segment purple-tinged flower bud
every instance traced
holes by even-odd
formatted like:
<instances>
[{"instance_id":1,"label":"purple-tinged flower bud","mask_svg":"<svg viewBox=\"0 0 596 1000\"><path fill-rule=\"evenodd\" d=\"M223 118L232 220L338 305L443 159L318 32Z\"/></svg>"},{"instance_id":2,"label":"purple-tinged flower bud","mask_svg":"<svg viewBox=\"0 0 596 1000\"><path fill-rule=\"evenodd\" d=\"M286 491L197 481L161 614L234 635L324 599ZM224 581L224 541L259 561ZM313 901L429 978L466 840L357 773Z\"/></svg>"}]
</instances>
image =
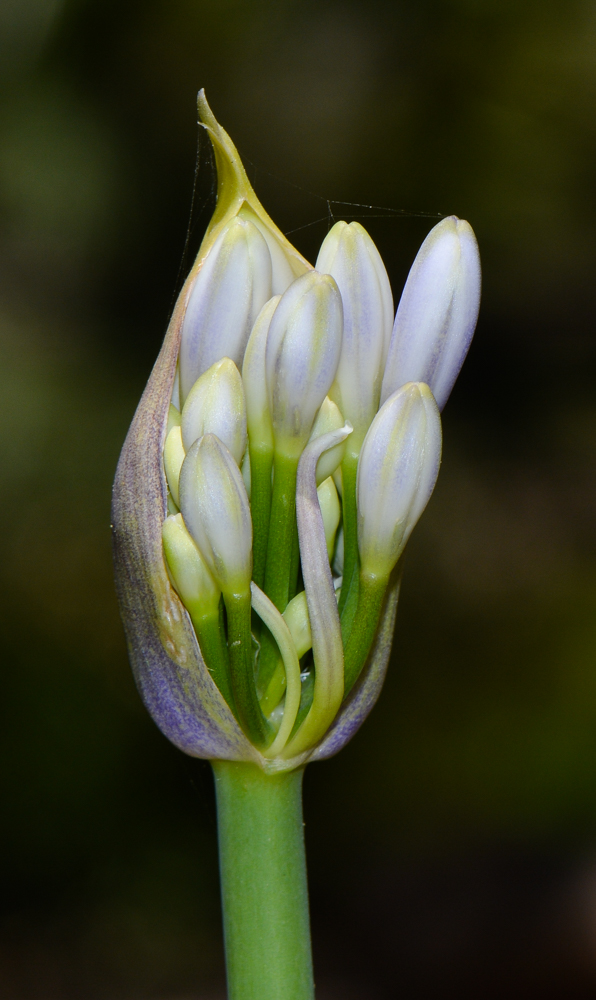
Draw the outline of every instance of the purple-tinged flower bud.
<instances>
[{"instance_id":1,"label":"purple-tinged flower bud","mask_svg":"<svg viewBox=\"0 0 596 1000\"><path fill-rule=\"evenodd\" d=\"M227 224L210 250L192 288L183 323L180 351L180 386L183 404L197 379L216 362L224 357L231 358L241 369L244 350L252 327L261 308L271 296L271 259L267 243L258 228L251 222L236 217Z\"/></svg>"},{"instance_id":2,"label":"purple-tinged flower bud","mask_svg":"<svg viewBox=\"0 0 596 1000\"><path fill-rule=\"evenodd\" d=\"M186 527L197 545L211 573L225 596L250 593L252 566L252 525L247 494L238 465L224 444L213 434L205 434L190 449L181 469L179 486L180 506Z\"/></svg>"},{"instance_id":3,"label":"purple-tinged flower bud","mask_svg":"<svg viewBox=\"0 0 596 1000\"><path fill-rule=\"evenodd\" d=\"M361 450L357 476L358 542L361 564L361 572L371 577L388 578L431 495L438 475L441 455L441 423L438 409L430 389L424 383L407 383L394 393L381 408L372 423Z\"/></svg>"},{"instance_id":4,"label":"purple-tinged flower bud","mask_svg":"<svg viewBox=\"0 0 596 1000\"><path fill-rule=\"evenodd\" d=\"M182 439L185 451L189 450L195 441L204 434L213 433L223 442L240 466L247 444L246 413L242 380L239 372L233 361L226 357L214 364L197 379L188 396L184 405L181 416Z\"/></svg>"},{"instance_id":5,"label":"purple-tinged flower bud","mask_svg":"<svg viewBox=\"0 0 596 1000\"><path fill-rule=\"evenodd\" d=\"M467 353L476 325L480 299L481 275L478 248L473 231L469 224L452 216L441 221L425 239L410 271L398 308L390 344L381 394L382 403L403 384L412 381L424 382L430 386L440 411L444 407Z\"/></svg>"},{"instance_id":6,"label":"purple-tinged flower bud","mask_svg":"<svg viewBox=\"0 0 596 1000\"><path fill-rule=\"evenodd\" d=\"M337 283L342 297L344 321L342 347L335 383L331 392L343 415L355 428L349 440L348 448L357 455L366 432L378 408L384 366L393 324L393 300L388 277L378 250L365 229L358 222L338 222L330 231L322 244L315 267L318 271L332 275Z\"/></svg>"},{"instance_id":7,"label":"purple-tinged flower bud","mask_svg":"<svg viewBox=\"0 0 596 1000\"><path fill-rule=\"evenodd\" d=\"M266 371L272 424L276 450L297 460L309 437L315 417L335 377L341 348L342 324L342 308L341 297L335 282L330 276L313 271L295 280L282 297L274 313L268 332L266 352Z\"/></svg>"}]
</instances>

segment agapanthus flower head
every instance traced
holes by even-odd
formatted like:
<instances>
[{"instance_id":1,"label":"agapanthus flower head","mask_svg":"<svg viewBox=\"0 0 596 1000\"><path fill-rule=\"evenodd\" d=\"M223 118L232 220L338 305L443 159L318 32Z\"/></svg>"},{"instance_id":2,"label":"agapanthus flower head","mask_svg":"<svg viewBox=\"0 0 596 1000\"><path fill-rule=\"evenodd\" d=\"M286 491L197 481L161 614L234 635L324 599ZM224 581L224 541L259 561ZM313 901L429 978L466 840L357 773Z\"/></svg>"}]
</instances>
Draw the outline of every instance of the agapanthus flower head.
<instances>
[{"instance_id":1,"label":"agapanthus flower head","mask_svg":"<svg viewBox=\"0 0 596 1000\"><path fill-rule=\"evenodd\" d=\"M146 705L163 732L184 751L198 757L251 761L270 773L333 755L350 738L374 705L382 685L391 646L403 549L433 490L440 462L441 428L439 412L455 380L472 335L478 307L479 271L477 248L469 225L452 217L436 226L413 265L394 321L390 282L376 246L360 223L337 223L324 240L315 269L293 248L259 204L231 140L215 120L201 92L198 112L214 148L218 179L217 206L196 259L178 300L163 346L123 447L114 486L113 523L117 586L135 678Z\"/></svg>"}]
</instances>

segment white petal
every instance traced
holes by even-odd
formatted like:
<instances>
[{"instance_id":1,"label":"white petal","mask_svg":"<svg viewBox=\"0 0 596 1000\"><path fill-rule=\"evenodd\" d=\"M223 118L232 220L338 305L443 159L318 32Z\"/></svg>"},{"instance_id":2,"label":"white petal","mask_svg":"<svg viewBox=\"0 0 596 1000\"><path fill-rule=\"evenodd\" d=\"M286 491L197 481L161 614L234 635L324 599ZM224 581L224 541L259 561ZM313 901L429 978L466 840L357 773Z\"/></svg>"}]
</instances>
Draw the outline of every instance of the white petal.
<instances>
[{"instance_id":1,"label":"white petal","mask_svg":"<svg viewBox=\"0 0 596 1000\"><path fill-rule=\"evenodd\" d=\"M271 296L271 259L267 243L259 230L252 222L234 218L224 229L214 244L197 276L190 294L182 328L180 355L180 379L181 401L185 400L197 378L217 361L228 356L241 368L244 351L251 328L261 308Z\"/></svg>"},{"instance_id":2,"label":"white petal","mask_svg":"<svg viewBox=\"0 0 596 1000\"><path fill-rule=\"evenodd\" d=\"M248 592L252 570L252 528L248 498L239 468L230 452L214 434L206 434L192 446L183 464L180 476L180 505L186 526L214 577L225 594L239 594Z\"/></svg>"},{"instance_id":3,"label":"white petal","mask_svg":"<svg viewBox=\"0 0 596 1000\"><path fill-rule=\"evenodd\" d=\"M350 439L349 447L359 449L363 438L378 408L383 370L393 322L393 303L388 277L377 249L364 228L358 223L338 222L331 230L322 245L316 264L318 270L331 274L337 283L342 297L344 322L341 356L336 377L337 401L344 416L354 427L354 433Z\"/></svg>"},{"instance_id":4,"label":"white petal","mask_svg":"<svg viewBox=\"0 0 596 1000\"><path fill-rule=\"evenodd\" d=\"M197 379L188 396L182 411L181 427L184 446L187 452L198 438L207 433L216 434L240 465L246 448L247 436L246 413L242 380L239 372L233 361L226 357L214 364Z\"/></svg>"},{"instance_id":5,"label":"white petal","mask_svg":"<svg viewBox=\"0 0 596 1000\"><path fill-rule=\"evenodd\" d=\"M266 350L266 369L270 411L276 448L298 458L309 436L317 412L329 390L336 373L341 348L342 318L341 296L333 279L314 270L295 280L279 302L270 324Z\"/></svg>"},{"instance_id":6,"label":"white petal","mask_svg":"<svg viewBox=\"0 0 596 1000\"><path fill-rule=\"evenodd\" d=\"M463 363L474 332L479 308L481 279L478 249L474 234L468 223L450 216L434 227L422 246L410 271L397 311L380 398L383 403L398 387L410 381L421 381L429 385L441 410L444 406Z\"/></svg>"},{"instance_id":7,"label":"white petal","mask_svg":"<svg viewBox=\"0 0 596 1000\"><path fill-rule=\"evenodd\" d=\"M439 411L429 387L421 383L408 383L392 395L381 408L370 427L361 450L357 473L358 543L363 572L384 577L389 575L432 493L439 470L441 451L441 425Z\"/></svg>"}]
</instances>

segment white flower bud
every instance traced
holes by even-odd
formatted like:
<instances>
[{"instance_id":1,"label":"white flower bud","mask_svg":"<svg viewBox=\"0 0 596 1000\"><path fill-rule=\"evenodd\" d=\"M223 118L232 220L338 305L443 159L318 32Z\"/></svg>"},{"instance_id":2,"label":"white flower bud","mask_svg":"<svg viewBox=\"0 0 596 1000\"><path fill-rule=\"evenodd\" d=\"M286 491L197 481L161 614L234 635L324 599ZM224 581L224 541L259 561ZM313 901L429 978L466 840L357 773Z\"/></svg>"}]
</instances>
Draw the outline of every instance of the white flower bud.
<instances>
[{"instance_id":1,"label":"white flower bud","mask_svg":"<svg viewBox=\"0 0 596 1000\"><path fill-rule=\"evenodd\" d=\"M327 396L324 400L319 410L313 426L309 441L313 441L324 434L343 428L345 421L337 405ZM327 477L333 475L343 460L346 449L346 438L337 445L321 455L317 464L316 475L317 486L321 484Z\"/></svg>"},{"instance_id":2,"label":"white flower bud","mask_svg":"<svg viewBox=\"0 0 596 1000\"><path fill-rule=\"evenodd\" d=\"M330 475L317 487L317 494L322 515L328 556L331 561L335 544L335 537L339 524L341 516L341 509L338 494L333 480Z\"/></svg>"},{"instance_id":3,"label":"white flower bud","mask_svg":"<svg viewBox=\"0 0 596 1000\"><path fill-rule=\"evenodd\" d=\"M186 453L182 440L182 432L179 424L172 427L167 436L164 448L164 466L167 480L171 495L177 506L179 506L179 480L180 472Z\"/></svg>"},{"instance_id":4,"label":"white flower bud","mask_svg":"<svg viewBox=\"0 0 596 1000\"><path fill-rule=\"evenodd\" d=\"M226 357L214 364L197 379L186 400L181 414L182 441L187 452L194 442L205 433L213 433L222 441L234 457L238 465L242 462L247 440L246 413L242 380L239 372L233 361Z\"/></svg>"},{"instance_id":5,"label":"white flower bud","mask_svg":"<svg viewBox=\"0 0 596 1000\"><path fill-rule=\"evenodd\" d=\"M198 549L185 526L182 513L166 518L162 530L162 536L167 565L172 582L183 603L193 618L199 618L217 613L220 594L220 590L208 569Z\"/></svg>"},{"instance_id":6,"label":"white flower bud","mask_svg":"<svg viewBox=\"0 0 596 1000\"><path fill-rule=\"evenodd\" d=\"M372 423L361 449L357 475L358 541L362 573L383 578L389 576L432 493L439 470L441 451L441 423L438 409L430 389L424 383L408 383L392 395L381 408Z\"/></svg>"},{"instance_id":7,"label":"white flower bud","mask_svg":"<svg viewBox=\"0 0 596 1000\"><path fill-rule=\"evenodd\" d=\"M196 278L190 294L182 328L180 352L180 379L181 403L185 400L198 377L222 357L229 357L241 368L244 351L250 331L261 308L271 296L271 259L267 243L258 228L251 222L235 217L226 226L209 252Z\"/></svg>"},{"instance_id":8,"label":"white flower bud","mask_svg":"<svg viewBox=\"0 0 596 1000\"><path fill-rule=\"evenodd\" d=\"M167 421L166 434L168 434L171 429L176 426L180 426L181 422L181 415L179 410L172 403L169 408Z\"/></svg>"},{"instance_id":9,"label":"white flower bud","mask_svg":"<svg viewBox=\"0 0 596 1000\"><path fill-rule=\"evenodd\" d=\"M266 241L271 256L272 268L272 275L271 286L273 295L280 295L284 293L297 275L293 270L290 261L279 240L272 231L245 203L238 214L239 218L253 223L259 230ZM299 269L298 274L302 273L303 268Z\"/></svg>"},{"instance_id":10,"label":"white flower bud","mask_svg":"<svg viewBox=\"0 0 596 1000\"><path fill-rule=\"evenodd\" d=\"M440 410L444 407L467 353L475 328L479 309L481 278L479 254L475 236L469 224L452 216L441 221L425 239L410 271L398 308L391 340L381 392L382 403L399 387L409 381L421 381L430 386Z\"/></svg>"},{"instance_id":11,"label":"white flower bud","mask_svg":"<svg viewBox=\"0 0 596 1000\"><path fill-rule=\"evenodd\" d=\"M344 416L354 427L354 431L347 448L358 451L364 436L378 408L384 365L393 323L393 300L388 277L382 260L374 243L364 228L358 222L338 222L330 231L322 244L316 264L317 270L333 275L342 296L344 322L341 354L332 396L337 402Z\"/></svg>"},{"instance_id":12,"label":"white flower bud","mask_svg":"<svg viewBox=\"0 0 596 1000\"><path fill-rule=\"evenodd\" d=\"M340 294L333 278L312 271L295 280L282 297L274 313L268 332L266 352L266 370L271 418L276 449L297 460L309 437L316 414L329 390L336 373L341 347L342 325L342 307Z\"/></svg>"},{"instance_id":13,"label":"white flower bud","mask_svg":"<svg viewBox=\"0 0 596 1000\"><path fill-rule=\"evenodd\" d=\"M245 351L242 370L242 377L245 394L248 431L252 447L259 445L265 448L273 448L273 436L271 424L266 378L266 348L269 329L273 315L281 297L277 294L267 302L259 314L252 329Z\"/></svg>"},{"instance_id":14,"label":"white flower bud","mask_svg":"<svg viewBox=\"0 0 596 1000\"><path fill-rule=\"evenodd\" d=\"M210 571L225 595L245 594L249 591L252 569L252 526L248 498L238 465L224 444L213 434L205 434L190 449L181 469L179 486L180 506L187 528L198 547Z\"/></svg>"}]
</instances>

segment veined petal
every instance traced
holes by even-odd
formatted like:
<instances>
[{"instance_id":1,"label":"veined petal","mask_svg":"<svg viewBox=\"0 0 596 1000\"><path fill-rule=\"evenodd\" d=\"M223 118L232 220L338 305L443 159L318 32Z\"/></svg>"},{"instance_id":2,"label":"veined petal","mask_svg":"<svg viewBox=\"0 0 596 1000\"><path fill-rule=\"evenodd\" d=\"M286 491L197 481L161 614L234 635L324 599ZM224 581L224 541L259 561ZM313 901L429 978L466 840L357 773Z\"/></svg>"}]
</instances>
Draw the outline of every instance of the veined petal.
<instances>
[{"instance_id":1,"label":"veined petal","mask_svg":"<svg viewBox=\"0 0 596 1000\"><path fill-rule=\"evenodd\" d=\"M358 542L362 572L377 577L388 577L403 550L412 531L431 495L438 475L441 453L441 424L438 410L430 389L422 383L407 383L386 401L372 423L361 450L357 476Z\"/></svg>"},{"instance_id":2,"label":"veined petal","mask_svg":"<svg viewBox=\"0 0 596 1000\"><path fill-rule=\"evenodd\" d=\"M298 457L309 437L315 417L335 377L341 348L342 310L341 298L335 282L330 276L313 271L297 279L283 295L273 315L267 336L266 359L267 386L275 446L290 456Z\"/></svg>"},{"instance_id":3,"label":"veined petal","mask_svg":"<svg viewBox=\"0 0 596 1000\"><path fill-rule=\"evenodd\" d=\"M381 393L382 403L400 386L411 381L424 382L430 386L440 410L444 407L467 353L476 325L480 300L481 275L478 247L470 224L453 216L441 221L426 238L412 266L397 310Z\"/></svg>"},{"instance_id":4,"label":"veined petal","mask_svg":"<svg viewBox=\"0 0 596 1000\"><path fill-rule=\"evenodd\" d=\"M179 488L181 511L187 528L198 547L208 567L224 594L244 594L249 592L252 567L252 525L247 494L238 465L224 444L213 434L206 434L191 447L181 468Z\"/></svg>"},{"instance_id":5,"label":"veined petal","mask_svg":"<svg viewBox=\"0 0 596 1000\"><path fill-rule=\"evenodd\" d=\"M388 276L377 249L367 232L359 223L338 222L329 232L321 247L315 269L333 276L341 292L344 319L341 355L332 394L344 416L354 426L354 432L349 441L349 447L357 454L365 434L378 408L384 365L393 323L393 302Z\"/></svg>"},{"instance_id":6,"label":"veined petal","mask_svg":"<svg viewBox=\"0 0 596 1000\"><path fill-rule=\"evenodd\" d=\"M197 379L186 400L181 417L182 439L186 452L202 434L213 433L224 443L240 466L246 448L247 438L246 412L242 379L236 366L230 358L225 357L213 365Z\"/></svg>"}]
</instances>

